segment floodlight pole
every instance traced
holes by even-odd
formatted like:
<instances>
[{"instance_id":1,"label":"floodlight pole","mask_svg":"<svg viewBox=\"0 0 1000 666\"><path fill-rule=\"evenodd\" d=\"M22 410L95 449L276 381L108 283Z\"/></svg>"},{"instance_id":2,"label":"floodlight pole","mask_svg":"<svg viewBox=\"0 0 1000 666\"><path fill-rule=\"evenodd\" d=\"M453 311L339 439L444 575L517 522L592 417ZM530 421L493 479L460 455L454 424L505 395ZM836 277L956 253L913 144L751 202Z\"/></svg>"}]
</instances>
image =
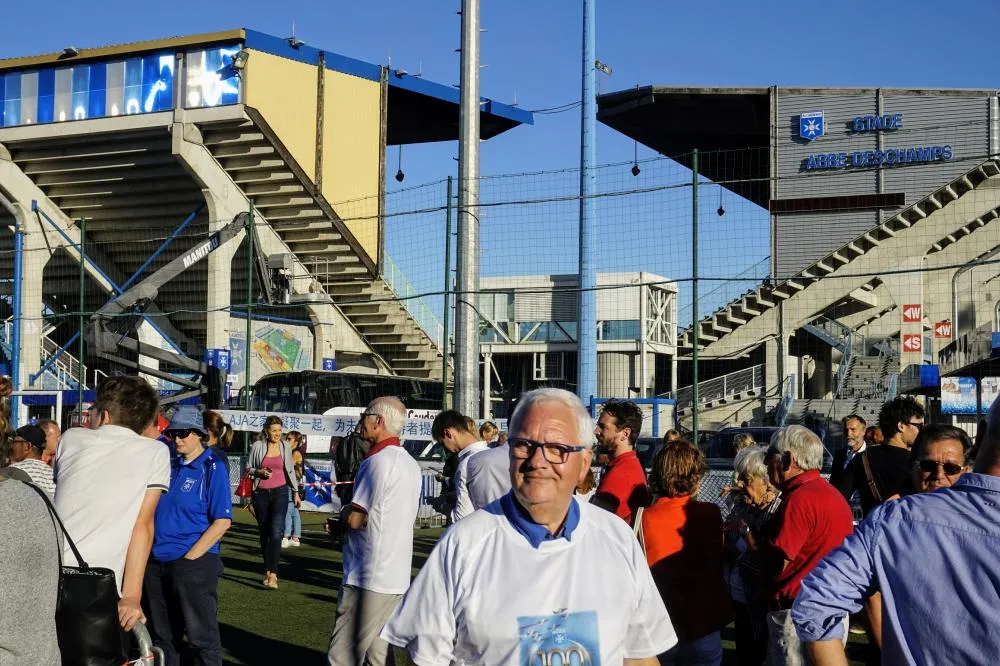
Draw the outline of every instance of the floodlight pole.
<instances>
[{"instance_id":1,"label":"floodlight pole","mask_svg":"<svg viewBox=\"0 0 1000 666\"><path fill-rule=\"evenodd\" d=\"M692 301L692 329L693 333L692 356L692 437L694 442L698 442L699 414L699 374L698 370L699 354L699 320L698 309L699 305L698 252L698 185L699 175L698 150L694 149L692 155Z\"/></svg>"},{"instance_id":2,"label":"floodlight pole","mask_svg":"<svg viewBox=\"0 0 1000 666\"><path fill-rule=\"evenodd\" d=\"M480 352L477 311L475 307L479 280L479 205L480 74L480 23L479 0L463 0L461 11L461 59L459 139L459 177L455 316L455 391L454 408L469 417L478 415L479 370Z\"/></svg>"},{"instance_id":3,"label":"floodlight pole","mask_svg":"<svg viewBox=\"0 0 1000 666\"><path fill-rule=\"evenodd\" d=\"M595 164L596 160L596 109L595 8L596 0L583 0L583 42L582 75L580 196L579 209L579 276L577 370L577 392L584 405L590 405L597 392L597 363L596 234L593 202L596 180Z\"/></svg>"}]
</instances>

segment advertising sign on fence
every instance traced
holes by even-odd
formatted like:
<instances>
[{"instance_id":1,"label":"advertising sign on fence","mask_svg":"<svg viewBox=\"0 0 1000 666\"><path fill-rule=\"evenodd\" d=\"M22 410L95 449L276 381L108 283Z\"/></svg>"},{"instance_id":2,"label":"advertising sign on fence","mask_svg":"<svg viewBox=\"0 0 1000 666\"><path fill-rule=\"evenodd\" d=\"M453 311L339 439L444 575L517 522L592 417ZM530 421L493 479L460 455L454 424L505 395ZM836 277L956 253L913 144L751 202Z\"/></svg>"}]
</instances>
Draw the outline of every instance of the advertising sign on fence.
<instances>
[{"instance_id":1,"label":"advertising sign on fence","mask_svg":"<svg viewBox=\"0 0 1000 666\"><path fill-rule=\"evenodd\" d=\"M987 410L1000 395L1000 377L983 377L980 381L980 399L983 412Z\"/></svg>"},{"instance_id":2,"label":"advertising sign on fence","mask_svg":"<svg viewBox=\"0 0 1000 666\"><path fill-rule=\"evenodd\" d=\"M977 411L977 383L974 377L943 377L941 381L941 414L970 414L975 415Z\"/></svg>"}]
</instances>

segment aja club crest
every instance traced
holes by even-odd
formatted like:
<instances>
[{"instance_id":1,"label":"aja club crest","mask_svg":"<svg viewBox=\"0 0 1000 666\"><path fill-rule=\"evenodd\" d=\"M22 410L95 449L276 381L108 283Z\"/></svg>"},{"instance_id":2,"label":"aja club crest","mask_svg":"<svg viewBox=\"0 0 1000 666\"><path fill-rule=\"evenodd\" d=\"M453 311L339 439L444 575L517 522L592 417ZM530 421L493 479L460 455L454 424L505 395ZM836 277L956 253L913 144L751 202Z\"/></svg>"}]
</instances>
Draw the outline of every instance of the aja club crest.
<instances>
[{"instance_id":1,"label":"aja club crest","mask_svg":"<svg viewBox=\"0 0 1000 666\"><path fill-rule=\"evenodd\" d=\"M825 132L824 112L820 111L799 114L799 136L807 141L811 141L823 136Z\"/></svg>"}]
</instances>

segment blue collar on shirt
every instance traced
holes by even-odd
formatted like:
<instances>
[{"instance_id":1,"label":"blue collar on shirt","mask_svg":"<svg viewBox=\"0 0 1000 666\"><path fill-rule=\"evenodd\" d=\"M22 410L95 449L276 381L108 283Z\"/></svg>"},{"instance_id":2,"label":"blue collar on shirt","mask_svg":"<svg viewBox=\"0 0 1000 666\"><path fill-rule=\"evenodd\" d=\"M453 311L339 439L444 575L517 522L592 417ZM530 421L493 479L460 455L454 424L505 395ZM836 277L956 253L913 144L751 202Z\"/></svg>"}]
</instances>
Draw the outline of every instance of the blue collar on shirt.
<instances>
[{"instance_id":1,"label":"blue collar on shirt","mask_svg":"<svg viewBox=\"0 0 1000 666\"><path fill-rule=\"evenodd\" d=\"M984 474L969 472L964 474L953 484L952 488L957 488L966 487L978 490L993 492L1000 492L1000 477Z\"/></svg>"},{"instance_id":2,"label":"blue collar on shirt","mask_svg":"<svg viewBox=\"0 0 1000 666\"><path fill-rule=\"evenodd\" d=\"M569 541L580 521L580 510L576 501L571 499L567 516L561 529L556 534L552 534L547 528L533 521L528 512L514 497L513 490L501 498L500 503L505 516L516 531L526 538L530 545L537 550L542 542L563 538Z\"/></svg>"}]
</instances>

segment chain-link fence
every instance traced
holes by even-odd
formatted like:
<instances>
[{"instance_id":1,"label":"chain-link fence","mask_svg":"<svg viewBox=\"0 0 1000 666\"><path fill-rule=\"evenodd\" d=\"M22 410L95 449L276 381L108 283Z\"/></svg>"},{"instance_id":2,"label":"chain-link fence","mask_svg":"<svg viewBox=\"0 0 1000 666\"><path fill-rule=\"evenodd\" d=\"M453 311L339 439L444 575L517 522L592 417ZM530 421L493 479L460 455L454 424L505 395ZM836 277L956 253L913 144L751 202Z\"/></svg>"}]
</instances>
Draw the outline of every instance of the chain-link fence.
<instances>
[{"instance_id":1,"label":"chain-link fence","mask_svg":"<svg viewBox=\"0 0 1000 666\"><path fill-rule=\"evenodd\" d=\"M692 178L693 152L597 167L597 398L662 399L658 437L670 426L692 427L695 412L703 429L823 420L833 441L840 417L857 412L872 422L882 401L904 390L926 395L933 414L974 414L998 389L990 361L1000 305L997 283L1000 242L1000 178L989 117L959 111L914 119L871 148L870 132L831 132L823 146L777 133L774 146L698 152L698 178ZM579 169L482 177L479 216L481 273L476 294L454 294L457 187L445 180L387 191L382 206L368 198L329 204L339 222L297 221L273 202L245 217L210 216L196 187L188 200L157 208L152 185L135 196L109 186L108 200L78 199L69 183L47 185L45 169L30 169L35 157L14 151L13 157L56 204L0 219L2 351L10 367L18 349L30 372L18 388L62 391L90 390L106 373L143 372L165 392L196 391L204 382L199 362L217 366L231 402L239 403L239 388L271 374L321 368L399 375L428 381L401 388L404 397L436 403L450 390L455 298L473 301L479 316L481 417L505 417L521 392L540 386L577 387L579 207ZM331 385L280 388L262 408L315 413L319 407L360 402L370 387ZM374 257L344 229L366 230L383 239ZM178 259L182 265L169 281L150 285L150 278Z\"/></svg>"}]
</instances>

